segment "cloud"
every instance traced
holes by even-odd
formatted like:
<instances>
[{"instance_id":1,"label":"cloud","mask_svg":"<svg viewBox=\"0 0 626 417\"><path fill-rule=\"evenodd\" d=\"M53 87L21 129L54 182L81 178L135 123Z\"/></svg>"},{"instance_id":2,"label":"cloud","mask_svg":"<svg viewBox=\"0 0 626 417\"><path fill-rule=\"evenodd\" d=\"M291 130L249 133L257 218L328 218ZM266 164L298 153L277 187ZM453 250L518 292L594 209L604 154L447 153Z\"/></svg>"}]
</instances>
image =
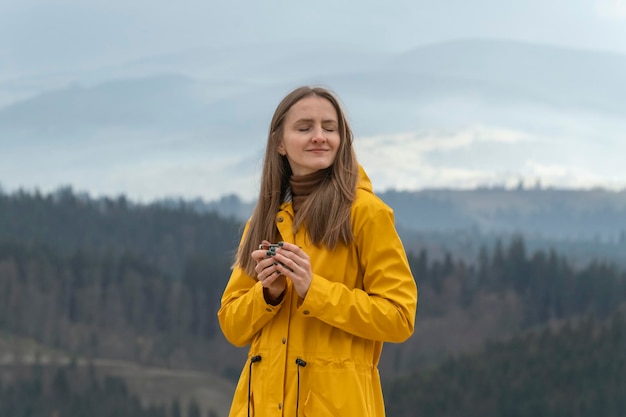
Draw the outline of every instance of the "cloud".
<instances>
[{"instance_id":1,"label":"cloud","mask_svg":"<svg viewBox=\"0 0 626 417\"><path fill-rule=\"evenodd\" d=\"M601 144L591 145L588 140L567 133L555 134L532 134L521 131L485 126L476 126L465 129L453 130L431 130L414 133L403 133L356 138L355 145L359 159L370 176L377 191L389 189L411 190L429 188L455 188L466 189L484 186L496 186L515 187L520 183L559 187L588 187L602 186L615 189L626 186L626 178L621 167L621 158L600 158L599 155L606 155Z\"/></svg>"},{"instance_id":2,"label":"cloud","mask_svg":"<svg viewBox=\"0 0 626 417\"><path fill-rule=\"evenodd\" d=\"M475 126L466 129L456 130L435 129L418 132L390 134L356 138L355 143L357 154L377 189L416 189L434 187L470 188L494 182L501 184L503 180L510 181L510 178L517 178L516 173L497 172L487 165L453 163L448 156L456 152L468 152L478 145L485 144L508 147L533 141L532 137L523 132L495 127ZM433 161L432 155L440 155L437 161Z\"/></svg>"},{"instance_id":3,"label":"cloud","mask_svg":"<svg viewBox=\"0 0 626 417\"><path fill-rule=\"evenodd\" d=\"M532 140L531 136L523 132L508 129L480 126L475 126L460 130L433 129L425 131L377 135L360 137L355 139L355 148L363 153L374 152L378 154L393 154L395 158L399 156L396 151L400 148L402 154L414 160L425 153L440 151L450 151L459 149L468 148L477 143L490 143L513 144Z\"/></svg>"},{"instance_id":4,"label":"cloud","mask_svg":"<svg viewBox=\"0 0 626 417\"><path fill-rule=\"evenodd\" d=\"M422 160L425 154L437 152L450 152L455 150L466 149L480 143L513 144L529 141L533 138L524 132L494 127L474 126L466 129L458 130L432 129L427 131L387 134L355 138L355 149L366 158L370 155L387 159L395 164L412 164Z\"/></svg>"}]
</instances>

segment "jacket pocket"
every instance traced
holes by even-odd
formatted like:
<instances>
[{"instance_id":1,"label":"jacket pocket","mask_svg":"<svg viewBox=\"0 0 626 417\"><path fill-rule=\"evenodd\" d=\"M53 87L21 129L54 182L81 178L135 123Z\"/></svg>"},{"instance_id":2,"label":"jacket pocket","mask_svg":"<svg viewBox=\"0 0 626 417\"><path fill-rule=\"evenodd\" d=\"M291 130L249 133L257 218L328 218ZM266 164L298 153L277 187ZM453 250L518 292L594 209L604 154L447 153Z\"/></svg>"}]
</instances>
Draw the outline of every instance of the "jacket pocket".
<instances>
[{"instance_id":1,"label":"jacket pocket","mask_svg":"<svg viewBox=\"0 0 626 417\"><path fill-rule=\"evenodd\" d=\"M345 362L341 364L334 363L329 366L320 366L319 360L316 365L311 367L307 373L306 395L304 405L301 401L303 415L309 417L338 417L349 416L368 417L374 415L373 388L371 370L357 369L353 362Z\"/></svg>"}]
</instances>

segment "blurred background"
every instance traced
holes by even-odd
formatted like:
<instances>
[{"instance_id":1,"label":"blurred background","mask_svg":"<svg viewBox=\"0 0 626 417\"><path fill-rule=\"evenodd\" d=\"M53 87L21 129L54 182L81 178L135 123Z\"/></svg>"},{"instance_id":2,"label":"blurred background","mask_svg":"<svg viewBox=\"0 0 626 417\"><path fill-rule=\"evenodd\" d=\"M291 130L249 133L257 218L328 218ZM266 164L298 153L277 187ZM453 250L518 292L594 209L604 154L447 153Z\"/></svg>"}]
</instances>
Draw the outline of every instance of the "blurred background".
<instances>
[{"instance_id":1,"label":"blurred background","mask_svg":"<svg viewBox=\"0 0 626 417\"><path fill-rule=\"evenodd\" d=\"M247 351L230 346L220 333L215 316L243 224L254 204L270 117L282 96L302 84L327 86L340 96L354 131L357 154L381 198L392 207L421 292L415 335L403 345L386 344L381 364L388 416L626 416L626 137L626 0L438 1L394 1L240 2L182 0L175 3L147 1L6 0L0 3L0 416L225 416Z\"/></svg>"}]
</instances>

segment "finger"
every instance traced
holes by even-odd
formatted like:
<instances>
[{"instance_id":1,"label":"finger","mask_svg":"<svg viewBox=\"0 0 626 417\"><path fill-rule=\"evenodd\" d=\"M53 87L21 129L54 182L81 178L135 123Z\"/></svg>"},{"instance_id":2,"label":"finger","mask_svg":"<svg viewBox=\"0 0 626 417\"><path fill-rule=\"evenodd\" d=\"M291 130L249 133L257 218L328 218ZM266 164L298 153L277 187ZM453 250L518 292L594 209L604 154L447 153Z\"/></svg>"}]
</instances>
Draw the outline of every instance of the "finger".
<instances>
[{"instance_id":1,"label":"finger","mask_svg":"<svg viewBox=\"0 0 626 417\"><path fill-rule=\"evenodd\" d=\"M263 257L260 250L256 250L251 253L251 257L257 262L258 262L263 259Z\"/></svg>"},{"instance_id":2,"label":"finger","mask_svg":"<svg viewBox=\"0 0 626 417\"><path fill-rule=\"evenodd\" d=\"M271 268L275 270L275 265L276 261L272 258L267 258L258 262L256 266L255 265L255 270L257 273L257 275L259 275L263 272L269 273L272 271L266 271Z\"/></svg>"},{"instance_id":3,"label":"finger","mask_svg":"<svg viewBox=\"0 0 626 417\"><path fill-rule=\"evenodd\" d=\"M274 270L274 271L268 274L262 281L263 286L265 287L269 287L274 284L274 282L282 276L282 275L279 270Z\"/></svg>"},{"instance_id":4,"label":"finger","mask_svg":"<svg viewBox=\"0 0 626 417\"><path fill-rule=\"evenodd\" d=\"M269 241L265 240L264 240L259 244L258 249L261 250L269 250L272 246L276 246L277 245L272 245Z\"/></svg>"},{"instance_id":5,"label":"finger","mask_svg":"<svg viewBox=\"0 0 626 417\"><path fill-rule=\"evenodd\" d=\"M293 270L302 266L308 264L308 260L303 258L292 252L286 251L281 251L276 253L274 259L285 266L291 270Z\"/></svg>"},{"instance_id":6,"label":"finger","mask_svg":"<svg viewBox=\"0 0 626 417\"><path fill-rule=\"evenodd\" d=\"M267 256L266 253L269 248L270 248L271 244L268 240L264 240L259 244L258 249L257 249L252 252L251 255L257 262L263 259Z\"/></svg>"},{"instance_id":7,"label":"finger","mask_svg":"<svg viewBox=\"0 0 626 417\"><path fill-rule=\"evenodd\" d=\"M260 250L256 250L251 253L252 258L256 261L259 262L262 260L267 258L268 257L267 252L267 250L261 249Z\"/></svg>"},{"instance_id":8,"label":"finger","mask_svg":"<svg viewBox=\"0 0 626 417\"><path fill-rule=\"evenodd\" d=\"M295 273L298 273L301 269L296 263L286 258L283 260L276 259L277 263L275 268L282 274L291 277L293 277Z\"/></svg>"},{"instance_id":9,"label":"finger","mask_svg":"<svg viewBox=\"0 0 626 417\"><path fill-rule=\"evenodd\" d=\"M301 248L298 246L292 243L286 242L279 242L278 245L279 249L283 249L287 251L294 252L301 251Z\"/></svg>"},{"instance_id":10,"label":"finger","mask_svg":"<svg viewBox=\"0 0 626 417\"><path fill-rule=\"evenodd\" d=\"M254 260L258 263L262 261L263 260L271 258L275 253L274 251L262 249L260 249L252 252L251 256L252 256Z\"/></svg>"},{"instance_id":11,"label":"finger","mask_svg":"<svg viewBox=\"0 0 626 417\"><path fill-rule=\"evenodd\" d=\"M276 250L276 254L280 254L292 260L299 265L305 264L309 262L309 257L306 252L305 252L299 247L295 245L291 244L286 247L281 247Z\"/></svg>"},{"instance_id":12,"label":"finger","mask_svg":"<svg viewBox=\"0 0 626 417\"><path fill-rule=\"evenodd\" d=\"M290 265L288 265L289 261L288 259L283 260L275 259L276 263L276 269L282 271L286 270L290 272L294 272L294 265L296 265L295 262L291 261Z\"/></svg>"},{"instance_id":13,"label":"finger","mask_svg":"<svg viewBox=\"0 0 626 417\"><path fill-rule=\"evenodd\" d=\"M266 268L257 273L257 279L262 282L265 282L269 276L271 276L272 273L274 273L274 269L270 271L269 268Z\"/></svg>"}]
</instances>

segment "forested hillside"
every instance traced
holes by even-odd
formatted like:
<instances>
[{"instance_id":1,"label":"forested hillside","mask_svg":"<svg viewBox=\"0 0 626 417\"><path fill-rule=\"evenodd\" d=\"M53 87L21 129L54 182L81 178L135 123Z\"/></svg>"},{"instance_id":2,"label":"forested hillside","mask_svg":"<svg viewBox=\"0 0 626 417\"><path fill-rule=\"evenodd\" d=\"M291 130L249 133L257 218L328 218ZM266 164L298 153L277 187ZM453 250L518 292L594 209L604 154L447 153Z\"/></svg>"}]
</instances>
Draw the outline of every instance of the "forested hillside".
<instances>
[{"instance_id":1,"label":"forested hillside","mask_svg":"<svg viewBox=\"0 0 626 417\"><path fill-rule=\"evenodd\" d=\"M191 353L176 356L177 350L198 344L205 345L217 336L218 328L216 315L220 297L227 278L229 265L226 257L189 258L180 279L172 279L138 256L125 253L118 256L81 251L65 255L47 247L34 244L0 243L0 329L26 337L56 348L62 348L83 356L108 357L137 360L145 363L184 366L207 364L212 358L201 360L204 354L192 359L188 357Z\"/></svg>"},{"instance_id":2,"label":"forested hillside","mask_svg":"<svg viewBox=\"0 0 626 417\"><path fill-rule=\"evenodd\" d=\"M215 258L231 255L238 240L241 222L209 212L199 214L191 205L181 201L169 208L159 204L137 205L124 197L93 199L86 195L73 192L71 188L63 188L52 194L29 193L20 191L9 195L0 193L0 239L43 243L63 253L82 251L118 255L129 252L141 257L163 272L174 277L180 277L189 258L196 256Z\"/></svg>"},{"instance_id":3,"label":"forested hillside","mask_svg":"<svg viewBox=\"0 0 626 417\"><path fill-rule=\"evenodd\" d=\"M432 369L421 370L393 382L386 387L388 415L396 417L463 417L503 416L536 417L568 416L572 417L605 416L619 417L626 414L626 313L617 311L610 319L603 321L592 318L567 323L559 329L527 333L504 342L490 344L483 353L452 358Z\"/></svg>"},{"instance_id":4,"label":"forested hillside","mask_svg":"<svg viewBox=\"0 0 626 417\"><path fill-rule=\"evenodd\" d=\"M49 195L22 192L0 195L0 381L15 373L7 367L22 362L28 364L33 349L23 350L22 341L32 341L41 351L54 350L53 359L62 361L69 357L116 359L143 366L165 367L174 370L201 370L232 379L238 374L243 352L228 345L218 332L216 314L241 228L241 223L212 213L198 213L182 202L173 207L134 204L123 197L95 199L64 189ZM210 399L204 398L203 415L213 410ZM13 391L3 391L0 402L8 395ZM20 375L28 382L29 374ZM228 393L220 402L228 401ZM173 396L164 394L163 400Z\"/></svg>"},{"instance_id":5,"label":"forested hillside","mask_svg":"<svg viewBox=\"0 0 626 417\"><path fill-rule=\"evenodd\" d=\"M428 366L451 355L481 348L486 341L503 339L540 327L582 316L607 317L626 302L626 272L611 264L599 261L582 267L574 267L569 259L553 251L528 252L522 237L518 237L505 244L499 242L492 248L483 248L471 264L447 254L440 259L430 259L426 251L409 254L410 264L419 286L420 297L415 335L402 345L388 345L382 363L394 366L392 376L412 367Z\"/></svg>"},{"instance_id":6,"label":"forested hillside","mask_svg":"<svg viewBox=\"0 0 626 417\"><path fill-rule=\"evenodd\" d=\"M101 381L96 377L94 368L88 372L79 370L75 367L59 368L50 373L40 366L34 365L26 375L13 384L5 386L0 383L0 416L6 417L29 416L115 417L165 417L169 410L165 407L142 407L138 398L129 393L123 381L116 378L108 377ZM199 412L187 413L188 417L200 417Z\"/></svg>"},{"instance_id":7,"label":"forested hillside","mask_svg":"<svg viewBox=\"0 0 626 417\"><path fill-rule=\"evenodd\" d=\"M194 210L184 202L170 206L133 204L122 197L114 199L91 199L66 189L51 195L23 192L0 196L0 340L31 340L42 349L53 349L68 357L94 359L108 358L144 366L209 372L233 382L238 376L246 350L230 347L219 331L216 315L242 225L240 221ZM601 259L582 266L555 251L529 250L522 235L483 247L471 262L448 253L433 255L426 250L409 252L409 260L421 293L415 335L404 344L386 344L381 361L382 378L394 389L388 394L399 407L409 403L401 397L403 384L417 384L417 391L431 392L424 375L436 375L443 363L456 363L459 354L469 366L483 366L480 352L488 346L486 355L496 356L495 352L508 349L506 340L525 340L543 329L589 317L589 325L600 332L626 299L626 271ZM0 403L9 398L46 397L46 391L36 390L36 374L22 371L19 378L6 378L19 361L5 358L19 356L19 349L0 342ZM169 405L148 410L145 400L141 404L147 416L174 413ZM515 401L535 402L535 393L523 391ZM512 361L525 360L522 349L504 356ZM484 373L471 373L472 384L480 386ZM128 393L130 403L134 394L143 400L141 388ZM202 415L214 410L205 398ZM528 368L529 378L540 377L534 367ZM392 415L413 415L394 407ZM94 372L104 382L102 369L94 365ZM97 395L107 395L103 385L96 389ZM561 393L564 397L581 393L574 390ZM78 389L75 396L93 395ZM598 378L602 378L604 368L597 368ZM224 394L220 410L230 397ZM598 336L596 343L605 343L606 339Z\"/></svg>"}]
</instances>

